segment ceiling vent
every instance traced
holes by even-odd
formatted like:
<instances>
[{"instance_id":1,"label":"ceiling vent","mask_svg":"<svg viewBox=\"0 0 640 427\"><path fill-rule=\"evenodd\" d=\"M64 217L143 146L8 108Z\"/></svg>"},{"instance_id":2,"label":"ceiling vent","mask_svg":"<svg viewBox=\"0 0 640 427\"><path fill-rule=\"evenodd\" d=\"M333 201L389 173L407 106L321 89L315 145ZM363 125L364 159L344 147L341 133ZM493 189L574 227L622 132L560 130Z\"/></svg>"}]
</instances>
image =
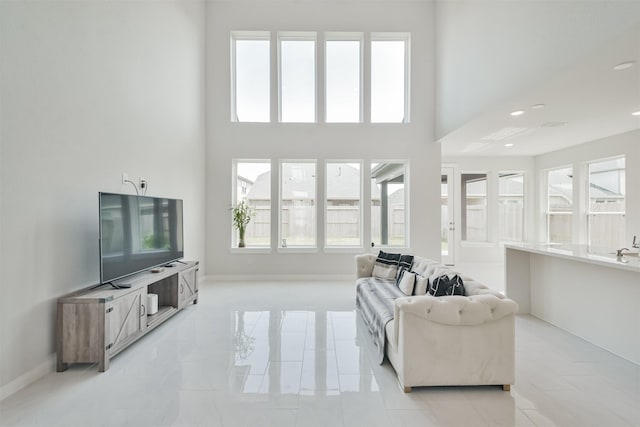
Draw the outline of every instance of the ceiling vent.
<instances>
[{"instance_id":1,"label":"ceiling vent","mask_svg":"<svg viewBox=\"0 0 640 427\"><path fill-rule=\"evenodd\" d=\"M500 141L522 135L529 132L533 130L529 128L513 127L506 127L490 134L479 139L489 141Z\"/></svg>"},{"instance_id":2,"label":"ceiling vent","mask_svg":"<svg viewBox=\"0 0 640 427\"><path fill-rule=\"evenodd\" d=\"M480 151L487 148L491 144L489 143L478 142L474 142L469 144L461 151L466 153L471 152L475 152Z\"/></svg>"}]
</instances>

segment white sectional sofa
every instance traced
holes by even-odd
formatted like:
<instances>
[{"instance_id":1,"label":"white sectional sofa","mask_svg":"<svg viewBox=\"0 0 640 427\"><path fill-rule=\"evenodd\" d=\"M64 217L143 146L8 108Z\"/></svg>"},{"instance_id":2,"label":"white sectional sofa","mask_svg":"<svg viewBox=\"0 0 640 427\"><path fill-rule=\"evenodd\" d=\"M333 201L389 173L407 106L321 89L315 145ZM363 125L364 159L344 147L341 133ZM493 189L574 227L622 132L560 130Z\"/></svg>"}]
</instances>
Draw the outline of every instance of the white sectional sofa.
<instances>
[{"instance_id":1,"label":"white sectional sofa","mask_svg":"<svg viewBox=\"0 0 640 427\"><path fill-rule=\"evenodd\" d=\"M364 300L374 293L387 289L387 304L393 304L393 320L384 319L384 344L380 360L386 355L396 372L401 386L405 392L410 392L412 387L419 386L489 385L498 385L508 392L515 379L515 340L514 317L518 307L516 303L494 290L467 277L463 277L465 292L464 296L455 295L436 297L429 295L396 296L389 294L395 281L371 277L376 259L374 254L356 255L357 275L357 305L361 314L378 310L370 307L363 310ZM426 277L443 266L434 261L415 256L411 270Z\"/></svg>"}]
</instances>

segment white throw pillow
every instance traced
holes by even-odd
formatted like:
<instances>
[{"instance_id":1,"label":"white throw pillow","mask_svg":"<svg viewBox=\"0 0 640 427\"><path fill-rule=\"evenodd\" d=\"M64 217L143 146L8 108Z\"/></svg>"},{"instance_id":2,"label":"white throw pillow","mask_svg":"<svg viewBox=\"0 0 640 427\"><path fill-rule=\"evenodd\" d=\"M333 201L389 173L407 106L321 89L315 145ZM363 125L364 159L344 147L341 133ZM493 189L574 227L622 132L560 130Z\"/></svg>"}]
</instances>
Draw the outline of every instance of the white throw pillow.
<instances>
[{"instance_id":1,"label":"white throw pillow","mask_svg":"<svg viewBox=\"0 0 640 427\"><path fill-rule=\"evenodd\" d=\"M424 295L427 293L429 281L428 277L424 277L418 274L416 274L416 281L414 289L414 294L417 295Z\"/></svg>"},{"instance_id":2,"label":"white throw pillow","mask_svg":"<svg viewBox=\"0 0 640 427\"><path fill-rule=\"evenodd\" d=\"M400 289L404 294L409 296L413 294L413 291L416 279L416 274L405 270L400 281L399 286Z\"/></svg>"}]
</instances>

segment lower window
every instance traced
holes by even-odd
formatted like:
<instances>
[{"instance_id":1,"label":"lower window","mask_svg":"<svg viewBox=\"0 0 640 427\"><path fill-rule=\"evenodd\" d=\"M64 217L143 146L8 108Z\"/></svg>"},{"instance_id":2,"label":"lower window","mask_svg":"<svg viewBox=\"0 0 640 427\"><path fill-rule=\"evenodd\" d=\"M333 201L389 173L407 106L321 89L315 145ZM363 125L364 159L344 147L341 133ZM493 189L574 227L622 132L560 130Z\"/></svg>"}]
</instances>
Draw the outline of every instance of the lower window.
<instances>
[{"instance_id":1,"label":"lower window","mask_svg":"<svg viewBox=\"0 0 640 427\"><path fill-rule=\"evenodd\" d=\"M289 247L307 248L316 247L316 217L317 213L316 194L316 161L282 161L280 167L281 171L280 178L280 247L284 248Z\"/></svg>"},{"instance_id":2,"label":"lower window","mask_svg":"<svg viewBox=\"0 0 640 427\"><path fill-rule=\"evenodd\" d=\"M372 162L371 167L371 231L372 243L376 246L407 246L406 235L407 237L406 204L405 177L406 173L405 162Z\"/></svg>"},{"instance_id":3,"label":"lower window","mask_svg":"<svg viewBox=\"0 0 640 427\"><path fill-rule=\"evenodd\" d=\"M251 206L253 214L251 219L246 228L244 241L247 247L269 247L271 234L271 164L269 160L239 160L234 162L235 170L234 205L244 202ZM238 229L233 229L232 247L238 247L239 236Z\"/></svg>"}]
</instances>

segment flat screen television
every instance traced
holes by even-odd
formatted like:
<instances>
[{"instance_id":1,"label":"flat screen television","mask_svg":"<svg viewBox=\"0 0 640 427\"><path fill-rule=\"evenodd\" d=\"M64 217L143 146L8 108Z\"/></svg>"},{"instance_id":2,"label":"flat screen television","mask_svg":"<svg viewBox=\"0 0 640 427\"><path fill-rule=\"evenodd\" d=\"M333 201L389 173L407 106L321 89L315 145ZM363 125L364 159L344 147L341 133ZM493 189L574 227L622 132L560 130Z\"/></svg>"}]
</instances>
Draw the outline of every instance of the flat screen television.
<instances>
[{"instance_id":1,"label":"flat screen television","mask_svg":"<svg viewBox=\"0 0 640 427\"><path fill-rule=\"evenodd\" d=\"M100 192L99 197L99 237L100 259L100 281L104 284L143 271L179 260L183 257L183 208L182 200L165 198L107 193Z\"/></svg>"}]
</instances>

